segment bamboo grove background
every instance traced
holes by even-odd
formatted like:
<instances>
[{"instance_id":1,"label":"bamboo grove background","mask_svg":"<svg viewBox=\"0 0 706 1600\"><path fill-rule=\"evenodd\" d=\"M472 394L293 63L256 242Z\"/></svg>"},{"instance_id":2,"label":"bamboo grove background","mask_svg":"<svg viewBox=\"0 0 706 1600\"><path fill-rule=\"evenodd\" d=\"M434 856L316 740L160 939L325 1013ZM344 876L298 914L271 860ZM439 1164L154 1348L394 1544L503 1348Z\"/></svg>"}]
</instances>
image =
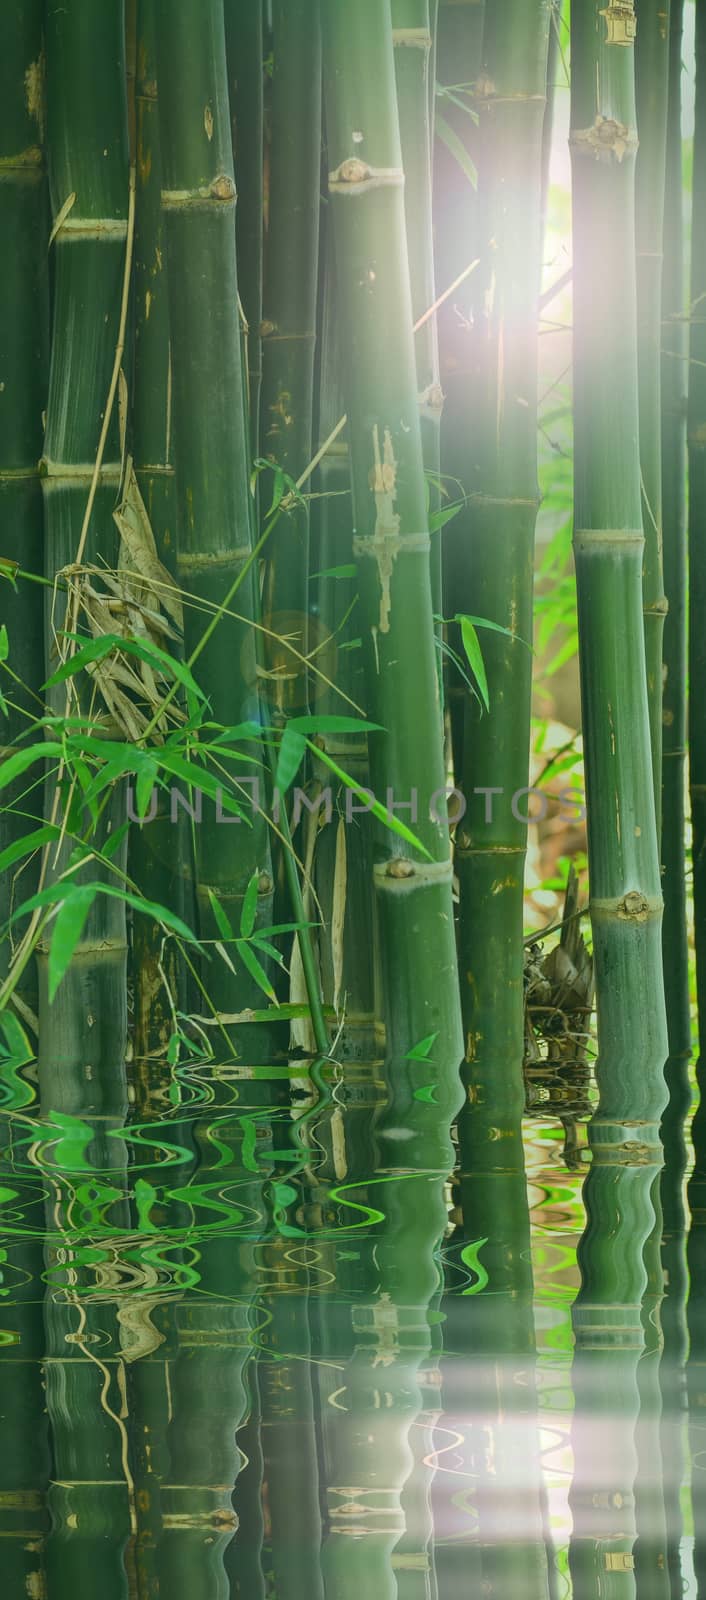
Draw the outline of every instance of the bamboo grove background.
<instances>
[{"instance_id":1,"label":"bamboo grove background","mask_svg":"<svg viewBox=\"0 0 706 1600\"><path fill-rule=\"evenodd\" d=\"M689 230L685 229L682 122L684 0L498 0L5 0L0 10L0 404L1 606L0 1041L4 1331L0 1337L0 1533L9 1595L272 1600L454 1600L465 1592L553 1600L568 1577L576 1600L672 1600L683 1593L681 1484L689 1451L696 1593L706 1596L703 1406L706 1122L698 1108L686 1143L695 1024L706 1015L706 748L703 521L706 513L706 11L696 0L696 108ZM572 1517L568 1567L558 1571L538 1439L536 1338L522 1115L538 1084L564 1123L566 1162L586 1163L573 1325ZM554 467L544 510L571 499L588 860L552 883L552 927L525 931L529 776L574 778L579 748L533 749L533 647L557 669L573 650L574 594L563 519L534 554L547 448ZM573 256L548 265L555 84L569 65ZM568 310L572 325L572 417L539 405L540 340ZM455 1448L453 1473L440 1468L439 1417Z\"/></svg>"}]
</instances>

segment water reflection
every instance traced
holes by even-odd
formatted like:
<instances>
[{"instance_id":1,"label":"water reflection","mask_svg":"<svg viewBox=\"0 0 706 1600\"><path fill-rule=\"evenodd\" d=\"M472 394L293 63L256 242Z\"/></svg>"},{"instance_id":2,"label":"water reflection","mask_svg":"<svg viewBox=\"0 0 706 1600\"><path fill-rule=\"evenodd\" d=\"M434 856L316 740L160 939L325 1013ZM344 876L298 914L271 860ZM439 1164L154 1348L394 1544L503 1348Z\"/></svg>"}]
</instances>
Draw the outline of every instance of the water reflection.
<instances>
[{"instance_id":1,"label":"water reflection","mask_svg":"<svg viewBox=\"0 0 706 1600\"><path fill-rule=\"evenodd\" d=\"M705 1594L704 1218L698 1168L691 1184L689 1359L685 1377L685 1242L681 1171L662 1190L665 1222L659 1227L654 1168L645 1159L615 1168L599 1156L585 1187L586 1072L573 1107L565 1071L559 1098L534 1092L522 1148L488 1143L460 1189L449 1184L450 1155L440 1132L422 1165L423 1102L391 1107L379 1065L275 1069L196 1065L157 1070L136 1103L39 1110L32 1068L20 1054L3 1069L0 1132L2 1271L0 1306L0 1510L4 1595L135 1600L458 1600L475 1594L523 1600L635 1600ZM634 1510L641 1501L654 1512L642 1568ZM660 1242L665 1275L664 1339L658 1314Z\"/></svg>"}]
</instances>

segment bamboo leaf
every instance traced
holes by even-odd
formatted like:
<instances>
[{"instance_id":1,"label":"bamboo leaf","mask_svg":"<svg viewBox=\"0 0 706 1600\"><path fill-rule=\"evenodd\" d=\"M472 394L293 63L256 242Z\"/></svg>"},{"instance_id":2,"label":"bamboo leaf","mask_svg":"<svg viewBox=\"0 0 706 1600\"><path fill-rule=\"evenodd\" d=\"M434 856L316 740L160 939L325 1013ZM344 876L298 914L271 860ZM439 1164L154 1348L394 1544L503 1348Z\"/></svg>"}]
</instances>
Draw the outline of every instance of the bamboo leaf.
<instances>
[{"instance_id":1,"label":"bamboo leaf","mask_svg":"<svg viewBox=\"0 0 706 1600\"><path fill-rule=\"evenodd\" d=\"M68 892L64 886L64 896L53 924L48 963L49 999L52 1003L77 947L96 897L97 885L73 885Z\"/></svg>"},{"instance_id":2,"label":"bamboo leaf","mask_svg":"<svg viewBox=\"0 0 706 1600\"><path fill-rule=\"evenodd\" d=\"M58 836L59 828L48 824L16 840L0 853L0 874L5 872L18 861L23 859Z\"/></svg>"},{"instance_id":3,"label":"bamboo leaf","mask_svg":"<svg viewBox=\"0 0 706 1600\"><path fill-rule=\"evenodd\" d=\"M384 731L380 724L362 719L344 715L309 715L291 718L288 723L288 727L303 733L331 732L352 733L374 731Z\"/></svg>"},{"instance_id":4,"label":"bamboo leaf","mask_svg":"<svg viewBox=\"0 0 706 1600\"><path fill-rule=\"evenodd\" d=\"M458 164L474 190L478 187L478 176L477 169L461 140L441 113L437 110L435 120L435 130L438 135Z\"/></svg>"},{"instance_id":5,"label":"bamboo leaf","mask_svg":"<svg viewBox=\"0 0 706 1600\"><path fill-rule=\"evenodd\" d=\"M256 869L250 880L244 897L240 920L240 933L245 938L249 938L254 931L258 902L260 871Z\"/></svg>"},{"instance_id":6,"label":"bamboo leaf","mask_svg":"<svg viewBox=\"0 0 706 1600\"><path fill-rule=\"evenodd\" d=\"M63 752L61 744L49 741L44 741L16 751L0 763L0 789L4 788L16 778L21 775L37 762L42 761L53 756L61 759Z\"/></svg>"},{"instance_id":7,"label":"bamboo leaf","mask_svg":"<svg viewBox=\"0 0 706 1600\"><path fill-rule=\"evenodd\" d=\"M283 734L279 750L275 779L275 786L281 795L285 794L293 782L300 768L307 746L307 741L305 737L287 724Z\"/></svg>"},{"instance_id":8,"label":"bamboo leaf","mask_svg":"<svg viewBox=\"0 0 706 1600\"><path fill-rule=\"evenodd\" d=\"M317 758L333 772L345 786L367 805L371 813L388 829L412 845L428 860L434 859L412 831L392 813L388 812L376 799L370 800L369 794L348 774L336 763L326 751L310 743L310 747Z\"/></svg>"},{"instance_id":9,"label":"bamboo leaf","mask_svg":"<svg viewBox=\"0 0 706 1600\"><path fill-rule=\"evenodd\" d=\"M76 201L77 195L74 190L69 195L58 211L54 220L53 226L49 237L48 248L50 248L64 223L71 211Z\"/></svg>"},{"instance_id":10,"label":"bamboo leaf","mask_svg":"<svg viewBox=\"0 0 706 1600\"><path fill-rule=\"evenodd\" d=\"M276 997L275 992L262 966L247 942L238 939L236 946L239 955L258 986L269 999L276 1003Z\"/></svg>"},{"instance_id":11,"label":"bamboo leaf","mask_svg":"<svg viewBox=\"0 0 706 1600\"><path fill-rule=\"evenodd\" d=\"M490 706L487 679L484 663L476 629L469 617L460 614L454 619L460 623L464 648L468 662L477 684L485 709L489 712Z\"/></svg>"},{"instance_id":12,"label":"bamboo leaf","mask_svg":"<svg viewBox=\"0 0 706 1600\"><path fill-rule=\"evenodd\" d=\"M223 939L231 942L236 938L229 919L224 909L221 905L214 891L209 888L208 893L212 911L217 925Z\"/></svg>"},{"instance_id":13,"label":"bamboo leaf","mask_svg":"<svg viewBox=\"0 0 706 1600\"><path fill-rule=\"evenodd\" d=\"M3 623L0 627L0 662L7 661L9 654L9 640L6 625Z\"/></svg>"}]
</instances>

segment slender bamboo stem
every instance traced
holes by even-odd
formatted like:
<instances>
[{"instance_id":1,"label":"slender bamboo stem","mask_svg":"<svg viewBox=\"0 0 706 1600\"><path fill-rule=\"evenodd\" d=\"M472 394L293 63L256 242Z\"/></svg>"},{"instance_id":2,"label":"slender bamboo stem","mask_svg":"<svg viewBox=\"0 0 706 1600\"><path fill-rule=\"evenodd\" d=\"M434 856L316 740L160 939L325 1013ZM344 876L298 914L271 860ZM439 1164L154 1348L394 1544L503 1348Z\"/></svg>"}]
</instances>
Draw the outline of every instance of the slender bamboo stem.
<instances>
[{"instance_id":1,"label":"slender bamboo stem","mask_svg":"<svg viewBox=\"0 0 706 1600\"><path fill-rule=\"evenodd\" d=\"M436 56L437 110L434 152L434 222L436 279L444 287L453 282L478 254L477 162L479 133L475 105L475 87L481 65L485 0L440 0ZM474 488L476 360L472 313L473 284L466 280L438 312L439 361L444 407L441 434L441 468L450 481L450 495L467 494ZM469 529L469 509L464 506L443 533L442 552L444 615L450 619L455 615L460 576L464 572ZM447 693L455 781L461 779L466 686L452 659L447 670ZM448 642L457 655L463 656L460 626L447 622Z\"/></svg>"},{"instance_id":2,"label":"slender bamboo stem","mask_svg":"<svg viewBox=\"0 0 706 1600\"><path fill-rule=\"evenodd\" d=\"M71 563L99 559L115 565L115 532L112 517L120 475L117 417L109 409L117 383L116 356L121 340L129 234L124 8L121 0L93 9L76 0L51 0L46 9L49 179L54 226L54 313L43 474L46 531L45 570L52 582ZM86 1277L75 1265L71 1246L76 1178L69 1149L59 1141L51 1145L52 1201L48 1209L53 1242L48 1253L50 1288L46 1301L47 1401L54 1444L54 1480L50 1493L53 1527L47 1542L48 1595L88 1595L99 1558L104 1595L124 1600L128 1589L122 1553L132 1527L131 1485L126 1464L118 1343L101 1337L101 1359L94 1360L97 1308L85 1309L79 1298ZM126 1155L107 1136L122 1126L126 1111L126 938L124 905L114 897L97 897L70 966L53 1001L48 998L48 942L38 945L40 996L39 1082L42 1112L81 1120L86 1163L100 1192L105 1171L114 1195L121 1196ZM56 666L56 641L63 626L76 627L77 611L61 590L47 610L47 666ZM102 839L121 818L122 794L104 812ZM54 711L66 710L63 687L49 698ZM47 798L52 818L61 816L51 787ZM55 863L60 871L69 858L66 846ZM86 707L86 684L77 689Z\"/></svg>"},{"instance_id":3,"label":"slender bamboo stem","mask_svg":"<svg viewBox=\"0 0 706 1600\"><path fill-rule=\"evenodd\" d=\"M393 835L380 835L374 872L380 933L386 1053L387 1104L376 1129L382 1221L366 1247L369 1314L356 1332L354 1351L346 1368L344 1400L330 1418L328 1441L329 1534L324 1547L324 1576L329 1600L346 1600L367 1583L382 1600L395 1594L392 1553L401 1532L400 1495L411 1466L408 1432L422 1405L417 1373L430 1348L428 1306L439 1285L435 1254L444 1220L442 1184L450 1162L449 1123L458 1102L459 1026L446 825L433 819L432 795L439 802L444 786L425 507L390 6L367 0L353 8L341 0L325 7L324 56L330 198L342 316L346 333L344 379L350 428L354 521L354 553L358 564L369 711L385 730L369 740L373 792L418 805L411 822L429 856L422 865L415 850ZM432 1035L434 1110L414 1097L420 1080L407 1052ZM382 1337L390 1351L383 1382L389 1398L383 1408L375 1372ZM361 1485L353 1517L338 1510L351 1482ZM367 1189L377 1207L375 1182ZM373 1504L385 1514L370 1519Z\"/></svg>"},{"instance_id":4,"label":"slender bamboo stem","mask_svg":"<svg viewBox=\"0 0 706 1600\"><path fill-rule=\"evenodd\" d=\"M239 619L222 615L203 649L198 608L185 607L185 645L189 657L199 645L200 679L216 721L229 727L258 715L249 475L236 272L234 213L235 195L222 8L211 0L205 8L188 3L175 16L166 4L159 10L158 45L159 106L167 245L177 492L177 567L181 588L211 607L220 605L242 569L248 574L239 589ZM256 873L259 881L258 918L270 921L273 887L265 813L254 809L246 823L206 815L195 827L198 919L203 938L220 938L211 896L217 898L237 934L246 887ZM257 1002L258 986L243 967L234 972L216 958L209 966L207 986L218 1011L235 1013ZM266 1045L256 1029L251 1043L260 1050ZM249 1036L241 1029L238 1046L245 1049Z\"/></svg>"},{"instance_id":5,"label":"slender bamboo stem","mask_svg":"<svg viewBox=\"0 0 706 1600\"><path fill-rule=\"evenodd\" d=\"M236 212L236 236L240 294L247 325L247 368L251 450L254 458L259 455L259 419L262 363L263 173L263 110L264 100L263 13L262 0L252 0L245 6L238 0L225 0L226 41L235 173L238 196Z\"/></svg>"},{"instance_id":6,"label":"slender bamboo stem","mask_svg":"<svg viewBox=\"0 0 706 1600\"><path fill-rule=\"evenodd\" d=\"M5 7L1 22L0 53L2 77L0 123L0 230L4 243L4 288L0 310L0 336L5 377L0 394L0 492L7 558L25 572L39 576L42 572L43 524L38 465L42 444L42 413L46 406L48 363L48 282L47 269L48 209L43 149L46 108L41 4L37 0L20 11ZM2 741L8 752L38 710L43 664L42 629L43 601L41 585L19 577L16 589L6 580L0 592L0 621L7 631L10 670L17 676L1 683L6 703ZM0 821L0 850L10 847L41 822L41 791L21 780L6 791ZM13 907L34 892L39 864L35 854L28 863L2 874L0 881L0 922L5 929ZM32 966L24 978L25 998L35 1005L36 977ZM8 934L0 947L0 966L4 977L13 951Z\"/></svg>"},{"instance_id":7,"label":"slender bamboo stem","mask_svg":"<svg viewBox=\"0 0 706 1600\"><path fill-rule=\"evenodd\" d=\"M692 202L688 422L689 503L689 630L688 667L691 690L688 710L690 803L692 832L694 931L699 1038L696 1072L699 1101L692 1124L694 1166L687 1190L691 1217L686 1258L691 1288L687 1309L690 1348L687 1376L692 1477L691 1494L695 1532L694 1564L698 1589L706 1591L706 1539L703 1532L706 1513L706 1473L702 1465L704 1443L703 1410L706 1387L706 1298L701 1290L706 1259L706 913L706 711L700 689L706 670L706 641L703 623L706 588L703 530L706 510L706 183L706 19L702 7L696 7L696 83Z\"/></svg>"},{"instance_id":8,"label":"slender bamboo stem","mask_svg":"<svg viewBox=\"0 0 706 1600\"><path fill-rule=\"evenodd\" d=\"M311 455L318 248L321 130L321 50L318 0L274 0L274 61L270 108L271 125L269 215L265 259L261 420L262 448L268 457L296 479ZM308 563L309 531L308 508L302 503L275 530L268 548L263 596L263 620L274 633L295 632L297 649L307 652L309 600ZM306 673L278 678L277 702L280 710L306 706ZM280 660L276 641L266 647L268 664L275 665Z\"/></svg>"},{"instance_id":9,"label":"slender bamboo stem","mask_svg":"<svg viewBox=\"0 0 706 1600\"><path fill-rule=\"evenodd\" d=\"M661 437L661 379L662 265L669 51L669 4L663 0L636 0L637 35L635 48L637 121L639 144L636 166L636 222L640 463L645 545L643 579L646 657L655 800L658 838L661 832L662 746L662 645L667 602L664 592L663 567Z\"/></svg>"},{"instance_id":10,"label":"slender bamboo stem","mask_svg":"<svg viewBox=\"0 0 706 1600\"><path fill-rule=\"evenodd\" d=\"M586 762L589 860L598 1017L598 1108L588 1128L593 1161L583 1190L588 1222L580 1247L581 1287L574 1307L576 1412L571 1569L577 1595L584 1596L599 1581L609 1596L634 1596L634 1427L639 1407L636 1368L644 1346L640 1307L647 1282L642 1253L655 1221L650 1195L663 1158L657 1128L665 1100L663 1067L667 1052L661 961L661 897L651 765L642 611L643 544L639 451L634 196L636 147L632 6L602 10L598 4L572 10L571 142L574 183L575 552L579 611L579 645ZM603 1459L593 1458L582 1422L593 1406L598 1416L621 1415L620 1445Z\"/></svg>"},{"instance_id":11,"label":"slender bamboo stem","mask_svg":"<svg viewBox=\"0 0 706 1600\"><path fill-rule=\"evenodd\" d=\"M171 394L172 384L166 270L166 237L161 202L162 180L157 96L154 0L139 0L137 11L135 108L137 193L134 263L134 351L132 431L136 478L162 564L173 577L176 571L176 509ZM135 919L130 945L135 1005L133 1060L149 1097L150 1062L161 1057L163 1067L176 1009L186 1010L185 975L174 941L165 941L161 925L142 915ZM130 875L148 900L170 908L193 924L193 916L187 906L185 868L190 859L191 845L183 809L173 821L168 794L159 790L156 816L147 824L133 826L130 838Z\"/></svg>"},{"instance_id":12,"label":"slender bamboo stem","mask_svg":"<svg viewBox=\"0 0 706 1600\"><path fill-rule=\"evenodd\" d=\"M430 84L433 41L429 0L392 0L393 35L402 160L405 177L405 210L413 319L415 323L435 298L431 173L432 150L430 112L434 102ZM424 321L415 338L418 397L424 467L428 477L430 508L436 509L441 501L436 482L440 469L440 439L443 398L440 382L436 320ZM431 559L432 603L435 617L442 618L442 589L441 534L432 535Z\"/></svg>"},{"instance_id":13,"label":"slender bamboo stem","mask_svg":"<svg viewBox=\"0 0 706 1600\"><path fill-rule=\"evenodd\" d=\"M662 854L664 907L663 957L669 1048L665 1074L669 1095L661 1126L665 1162L661 1185L665 1295L662 1310L664 1351L660 1372L663 1403L662 1434L668 1561L674 1600L682 1593L681 1550L682 1515L679 1489L684 1475L683 1419L686 1401L684 1368L688 1343L686 1321L686 1221L683 1188L686 1159L685 1121L691 1101L689 1066L692 1050L686 912L684 790L686 746L686 431L688 328L685 320L681 111L683 0L672 0L670 11L669 87L662 299L662 502L664 537L664 577L668 606L664 634L662 785Z\"/></svg>"}]
</instances>

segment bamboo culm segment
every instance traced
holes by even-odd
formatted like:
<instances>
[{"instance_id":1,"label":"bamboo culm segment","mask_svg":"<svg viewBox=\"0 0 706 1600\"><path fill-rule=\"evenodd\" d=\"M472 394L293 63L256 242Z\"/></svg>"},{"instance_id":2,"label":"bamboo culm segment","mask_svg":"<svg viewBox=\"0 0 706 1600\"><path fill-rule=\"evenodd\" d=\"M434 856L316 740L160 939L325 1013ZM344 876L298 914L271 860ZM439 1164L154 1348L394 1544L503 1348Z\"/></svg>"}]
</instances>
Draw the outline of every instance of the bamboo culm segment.
<instances>
[{"instance_id":1,"label":"bamboo culm segment","mask_svg":"<svg viewBox=\"0 0 706 1600\"><path fill-rule=\"evenodd\" d=\"M431 182L433 93L430 84L433 45L432 20L428 0L392 0L392 15L396 81L403 169L405 176L405 209L413 320L415 325L435 300L435 288ZM414 336L423 460L427 478L430 509L437 509L441 500L437 484L440 467L440 437L443 403L439 374L439 353L435 318L428 318ZM434 618L442 618L442 540L439 532L431 536L430 562ZM441 681L441 655L436 663ZM440 621L436 624L437 638L441 636Z\"/></svg>"},{"instance_id":2,"label":"bamboo culm segment","mask_svg":"<svg viewBox=\"0 0 706 1600\"><path fill-rule=\"evenodd\" d=\"M137 186L134 267L135 298L132 433L136 478L162 565L174 578L176 571L176 498L171 417L171 366L164 215L161 206L161 173L155 27L155 0L138 0L136 22L137 31L135 105ZM134 920L131 947L135 1008L134 1059L147 1104L150 1092L150 1060L164 1056L173 1030L174 1011L187 1009L185 974L174 941L166 940L159 923L142 916ZM146 899L169 908L193 927L194 919L186 875L191 852L186 813L181 809L175 822L171 820L169 795L159 790L156 817L146 825L132 825L129 848L129 873ZM150 603L159 604L159 591Z\"/></svg>"},{"instance_id":3,"label":"bamboo culm segment","mask_svg":"<svg viewBox=\"0 0 706 1600\"><path fill-rule=\"evenodd\" d=\"M250 0L246 6L239 0L225 0L224 10L235 173L238 198L236 213L236 236L240 294L247 327L247 382L249 401L250 441L253 459L259 455L259 416L262 364L263 181L263 100L264 80L262 0Z\"/></svg>"},{"instance_id":4,"label":"bamboo culm segment","mask_svg":"<svg viewBox=\"0 0 706 1600\"><path fill-rule=\"evenodd\" d=\"M41 576L43 559L43 515L38 463L42 448L42 415L47 403L49 308L47 261L49 222L43 146L46 108L43 75L43 7L37 0L25 7L5 7L0 24L2 87L0 117L0 230L5 244L4 267L5 280L0 313L0 344L2 348L4 380L0 393L0 500L7 557L25 572ZM40 585L20 577L16 591L5 581L0 590L0 621L7 630L10 667L20 681L2 685L8 703L1 741L8 752L28 727L43 678L43 600ZM0 850L4 850L41 822L42 803L41 784L24 779L6 789L0 820ZM0 922L4 928L12 911L35 891L38 867L36 858L3 874L0 883ZM36 1007L36 974L32 965L25 978L24 998ZM6 976L13 945L6 933L0 948L0 972Z\"/></svg>"},{"instance_id":5,"label":"bamboo culm segment","mask_svg":"<svg viewBox=\"0 0 706 1600\"><path fill-rule=\"evenodd\" d=\"M435 78L438 84L434 147L434 227L436 280L441 288L453 283L478 255L478 209L477 176L479 131L475 111L475 91L481 65L485 0L440 0L437 28ZM441 307L437 317L441 387L445 398L441 434L441 469L451 481L450 492L467 496L474 487L477 377L472 312L474 286L471 275ZM443 604L448 642L457 656L464 659L460 627L449 620L459 611L456 601L464 571L469 532L469 507L464 504L441 535ZM446 663L446 691L455 782L462 776L466 685L452 657ZM445 85L453 89L451 95L444 94Z\"/></svg>"},{"instance_id":6,"label":"bamboo culm segment","mask_svg":"<svg viewBox=\"0 0 706 1600\"><path fill-rule=\"evenodd\" d=\"M321 39L318 0L276 0L273 9L273 76L271 98L270 197L263 296L263 376L261 406L261 443L264 454L296 480L308 464L311 454L317 289L321 130ZM294 633L296 649L307 652L309 600L309 519L307 506L300 504L281 520L268 542L263 601L263 624L275 634ZM306 710L306 672L285 675L277 695L278 710ZM269 667L282 666L282 652L277 640L265 635L265 655ZM308 87L305 96L300 91L304 80Z\"/></svg>"},{"instance_id":7,"label":"bamboo culm segment","mask_svg":"<svg viewBox=\"0 0 706 1600\"><path fill-rule=\"evenodd\" d=\"M574 543L578 588L579 646L586 768L589 861L598 1019L598 1107L588 1128L593 1160L583 1191L588 1220L580 1248L581 1286L574 1309L577 1397L581 1407L620 1398L624 1420L621 1447L604 1473L591 1458L578 1415L573 1435L577 1469L572 1497L574 1528L570 1560L575 1585L604 1580L605 1554L632 1550L635 1535L633 1491L636 1467L632 1426L637 1416L636 1366L643 1348L641 1304L646 1285L643 1252L655 1219L649 1197L662 1160L658 1126L666 1098L663 1071L667 1048L661 957L661 894L654 801L642 619L643 538L639 449L634 201L636 137L633 45L616 44L597 3L573 10L571 134L574 230L575 518ZM634 1573L628 1568L608 1579L610 1596L634 1596ZM620 1333L610 1305L620 1299Z\"/></svg>"},{"instance_id":8,"label":"bamboo culm segment","mask_svg":"<svg viewBox=\"0 0 706 1600\"><path fill-rule=\"evenodd\" d=\"M699 1101L692 1125L694 1167L687 1191L691 1216L687 1252L690 1292L687 1313L690 1348L687 1370L690 1446L692 1457L692 1501L695 1531L694 1565L699 1586L706 1584L706 1540L703 1533L706 1508L706 1473L703 1468L704 1364L706 1360L706 1298L702 1289L706 1251L706 936L706 710L701 689L706 673L706 641L703 621L706 602L706 557L703 534L706 506L706 365L706 274L706 20L702 6L696 9L696 78L691 255L688 423L689 507L688 511L689 551L688 589L689 593L689 775L692 840L694 932L699 1043L696 1073Z\"/></svg>"},{"instance_id":9,"label":"bamboo culm segment","mask_svg":"<svg viewBox=\"0 0 706 1600\"><path fill-rule=\"evenodd\" d=\"M460 1100L458 1069L462 1049L454 951L448 831L441 804L436 817L430 803L437 789L443 795L444 775L432 611L427 528L390 6L367 0L353 8L342 0L324 7L324 71L330 202L342 323L345 331L344 394L349 419L356 559L366 666L367 712L385 730L369 738L372 791L419 800L412 826L431 858L420 861L416 851L385 830L376 841L374 875L379 923L386 1050L386 1104L377 1124L378 1169L385 1183L383 1217L372 1257L374 1296L346 1372L345 1411L335 1413L329 1445L329 1533L323 1551L324 1581L330 1600L349 1600L365 1582L384 1600L397 1592L390 1556L402 1530L399 1499L412 1465L407 1435L423 1404L416 1375L430 1348L428 1306L439 1285L435 1254L444 1224L442 1184L451 1156L449 1125ZM380 1293L396 1307L395 1354L383 1380L391 1400L375 1402L376 1304ZM413 1045L434 1032L434 1107L415 1100L416 1078L407 1054ZM360 1538L352 1539L338 1511L343 1484L361 1483ZM380 1460L384 1475L383 1515L370 1526L365 1502L380 1481ZM397 1181L401 1162L409 1176L404 1183Z\"/></svg>"},{"instance_id":10,"label":"bamboo culm segment","mask_svg":"<svg viewBox=\"0 0 706 1600\"><path fill-rule=\"evenodd\" d=\"M38 470L48 374L48 202L44 162L43 3L29 3L0 9L0 231L3 242L3 290L0 302L0 341L4 380L0 389L0 503L6 556L26 572L41 575L43 554L42 501ZM6 1444L0 1466L0 1536L3 1555L3 1580L8 1593L43 1593L44 1540L48 1524L46 1496L51 1470L49 1434L41 1365L44 1346L42 1309L37 1290L43 1264L39 1237L4 1239L5 1292L0 1339L0 1412ZM43 678L43 601L40 585L19 578L16 591L5 581L0 589L0 622L7 628L10 666L21 681L2 684L7 708L1 739L8 752L27 727ZM4 1192L11 1205L22 1204L26 1215L42 1214L40 1173L19 1176L12 1121L13 1092L5 1102L0 1137L0 1165ZM22 780L4 793L0 821L0 852L41 824L41 788ZM30 865L4 872L0 881L0 923L4 927L13 908L35 892L38 868L36 856ZM36 976L33 964L19 993L32 1006L36 1005ZM0 971L5 977L12 952L7 934L0 950Z\"/></svg>"},{"instance_id":11,"label":"bamboo culm segment","mask_svg":"<svg viewBox=\"0 0 706 1600\"><path fill-rule=\"evenodd\" d=\"M669 0L637 0L636 69L637 125L639 144L636 166L636 232L640 456L643 521L645 540L643 586L646 663L658 840L661 832L662 750L662 663L664 626L667 603L664 591L663 564L660 367L662 324L662 249L664 208L669 49Z\"/></svg>"},{"instance_id":12,"label":"bamboo culm segment","mask_svg":"<svg viewBox=\"0 0 706 1600\"><path fill-rule=\"evenodd\" d=\"M158 11L158 79L163 181L162 201L166 218L177 498L177 571L180 585L199 605L185 604L185 645L187 656L199 640L206 615L221 603L248 560L251 548L249 462L238 312L234 214L235 196L222 8L210 0L208 6L181 5L177 14L165 2ZM195 829L196 896L201 937L218 938L210 897L215 894L237 932L243 896L255 872L259 878L259 917L262 924L270 921L272 886L268 833L263 813L253 814L251 826L217 822L205 813ZM232 614L223 615L199 661L200 679L216 721L230 727L258 716L257 670L253 627L255 599L251 569L238 591ZM231 1013L257 1003L259 989L242 966L235 976L221 960L208 964L207 987L217 1010ZM238 1048L245 1047L248 1035L241 1030ZM256 1047L267 1048L267 1041L257 1035Z\"/></svg>"},{"instance_id":13,"label":"bamboo culm segment","mask_svg":"<svg viewBox=\"0 0 706 1600\"><path fill-rule=\"evenodd\" d=\"M52 345L42 483L45 503L45 573L51 582L76 560L115 563L116 541L112 515L120 473L117 417L111 420L93 512L81 547L84 519L114 367L126 265L129 182L123 0L93 8L77 0L49 0L46 11L48 165L52 213L55 220ZM52 1528L47 1543L48 1594L89 1595L99 1561L105 1600L127 1600L123 1554L134 1516L125 1463L117 1343L96 1334L97 1307L80 1308L77 1295L90 1284L90 1270L73 1265L70 1237L76 1219L75 1182L64 1142L50 1140L46 1159L52 1171L47 1268L50 1284L45 1306L47 1407L53 1434ZM40 1035L38 1065L41 1112L80 1118L88 1132L85 1166L110 1175L115 1226L126 1225L125 1148L108 1137L122 1127L126 1113L126 910L118 898L97 897L72 960L52 1003L47 990L48 944L43 938L38 947ZM61 588L45 602L46 670L55 670L61 629L77 620ZM118 789L102 816L97 842L104 843L123 816L124 795ZM50 861L48 877L68 865L70 839ZM93 706L88 681L75 687L82 712L90 716ZM50 709L61 714L67 709L65 686L49 692ZM47 815L61 821L52 779L47 784ZM100 1337L103 1368L91 1360L87 1346ZM95 881L104 873L93 861L83 873ZM100 1405L105 1378L107 1407ZM124 868L124 848L115 863Z\"/></svg>"},{"instance_id":14,"label":"bamboo culm segment","mask_svg":"<svg viewBox=\"0 0 706 1600\"><path fill-rule=\"evenodd\" d=\"M684 242L681 145L681 99L683 0L672 0L670 11L670 49L662 299L662 516L664 535L664 582L668 605L664 633L662 784L663 956L669 1049L665 1073L669 1096L661 1131L665 1162L661 1185L665 1297L662 1308L664 1355L660 1372L663 1403L662 1442L668 1546L668 1567L676 1594L682 1581L680 1549L682 1522L679 1488L684 1476L684 1444L680 1422L686 1402L684 1370L687 1350L686 1302L687 1298L686 1221L683 1186L687 1158L685 1123L691 1101L689 1074L691 1040L686 903L684 793L686 748L686 413L688 332L684 317Z\"/></svg>"}]
</instances>

